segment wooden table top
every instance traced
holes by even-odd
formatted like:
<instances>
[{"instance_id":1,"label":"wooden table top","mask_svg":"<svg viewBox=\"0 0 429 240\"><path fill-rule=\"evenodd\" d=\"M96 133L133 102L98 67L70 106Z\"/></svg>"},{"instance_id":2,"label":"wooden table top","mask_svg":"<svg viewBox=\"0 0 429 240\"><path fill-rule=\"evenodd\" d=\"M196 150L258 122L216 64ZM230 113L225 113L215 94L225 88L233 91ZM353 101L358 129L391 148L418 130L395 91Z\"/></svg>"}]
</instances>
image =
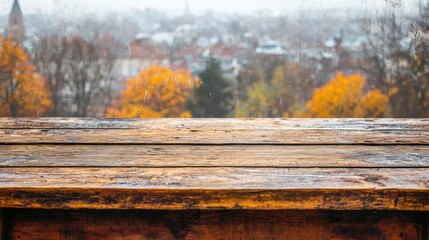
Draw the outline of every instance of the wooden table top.
<instances>
[{"instance_id":1,"label":"wooden table top","mask_svg":"<svg viewBox=\"0 0 429 240\"><path fill-rule=\"evenodd\" d=\"M384 210L404 210L429 211L429 119L190 119L64 119L60 118L38 119L15 119L1 118L0 123L0 208L111 209L160 209L171 210L194 209L250 209L273 210L287 209Z\"/></svg>"}]
</instances>

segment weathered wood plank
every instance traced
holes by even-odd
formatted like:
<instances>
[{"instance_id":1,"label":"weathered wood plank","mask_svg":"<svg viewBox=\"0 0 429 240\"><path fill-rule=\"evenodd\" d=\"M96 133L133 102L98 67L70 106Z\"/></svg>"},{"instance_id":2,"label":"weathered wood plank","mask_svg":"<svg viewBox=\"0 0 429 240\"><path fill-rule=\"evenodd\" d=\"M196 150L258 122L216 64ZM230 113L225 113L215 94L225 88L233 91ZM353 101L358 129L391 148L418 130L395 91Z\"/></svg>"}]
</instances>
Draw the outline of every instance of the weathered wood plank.
<instances>
[{"instance_id":1,"label":"weathered wood plank","mask_svg":"<svg viewBox=\"0 0 429 240\"><path fill-rule=\"evenodd\" d=\"M279 168L231 168L225 167L205 168L85 168L67 167L69 168L0 168L0 188L27 188L36 187L49 188L53 187L86 188L109 188L174 189L337 189L421 189L429 192L429 168L415 168L411 169L403 168Z\"/></svg>"},{"instance_id":2,"label":"weathered wood plank","mask_svg":"<svg viewBox=\"0 0 429 240\"><path fill-rule=\"evenodd\" d=\"M275 210L382 210L429 211L429 197L427 191L419 190L371 189L303 189L263 190L241 190L237 189L223 190L200 190L184 189L176 190L154 189L128 189L108 188L104 189L94 188L51 188L47 189L27 188L19 189L15 188L9 189L5 188L0 191L0 206L10 208L62 209L135 209L158 210L213 210L236 209Z\"/></svg>"},{"instance_id":3,"label":"weathered wood plank","mask_svg":"<svg viewBox=\"0 0 429 240\"><path fill-rule=\"evenodd\" d=\"M121 120L115 119L111 120L57 119L0 119L0 143L15 144L51 143L126 144L429 144L429 120L425 119L406 120L346 119L295 119L291 120L271 119L244 120L236 119L199 119Z\"/></svg>"},{"instance_id":4,"label":"weathered wood plank","mask_svg":"<svg viewBox=\"0 0 429 240\"><path fill-rule=\"evenodd\" d=\"M403 212L374 212L370 211L354 212L322 211L72 211L50 210L13 210L11 214L12 227L8 233L8 239L89 239L140 239L265 239L290 239L294 240L311 239L364 239L368 240L391 239L397 239L410 240L423 239L422 229L424 225L421 221L423 213Z\"/></svg>"},{"instance_id":5,"label":"weathered wood plank","mask_svg":"<svg viewBox=\"0 0 429 240\"><path fill-rule=\"evenodd\" d=\"M32 129L28 130L20 129L0 129L0 144L74 144L78 143L85 144L216 144L220 145L241 144L296 144L300 145L311 144L363 144L367 145L380 144L429 144L429 131L399 130L370 130L366 131L346 130L265 130L230 130L226 129L212 130L194 130L190 129L176 130L114 129Z\"/></svg>"},{"instance_id":6,"label":"weathered wood plank","mask_svg":"<svg viewBox=\"0 0 429 240\"><path fill-rule=\"evenodd\" d=\"M216 119L191 120L177 119L124 120L76 119L0 119L0 207L26 208L83 208L106 209L168 209L172 210L189 209L317 209L360 210L364 209L429 211L429 205L429 125L426 119L382 120L370 119L298 119L288 120L276 119L236 120Z\"/></svg>"},{"instance_id":7,"label":"weathered wood plank","mask_svg":"<svg viewBox=\"0 0 429 240\"><path fill-rule=\"evenodd\" d=\"M0 145L0 166L6 167L37 167L62 167L66 166L95 167L179 167L183 166L204 167L341 167L380 167L384 168L397 167L405 168L422 167L429 167L429 146L421 145L408 146L404 145L394 146L356 146L352 145L336 146L327 145L283 146L276 145L266 146L251 145L211 146L161 145L157 146L137 145Z\"/></svg>"},{"instance_id":8,"label":"weathered wood plank","mask_svg":"<svg viewBox=\"0 0 429 240\"><path fill-rule=\"evenodd\" d=\"M75 208L120 209L136 208L145 209L234 209L239 208L262 209L327 209L350 210L374 209L385 210L410 210L429 211L429 168L415 169L327 169L265 168L261 169L243 168L86 168L0 168L0 207L43 208Z\"/></svg>"},{"instance_id":9,"label":"weathered wood plank","mask_svg":"<svg viewBox=\"0 0 429 240\"><path fill-rule=\"evenodd\" d=\"M74 118L0 118L0 128L7 129L148 129L169 129L220 130L226 129L235 130L250 130L254 129L267 130L296 129L295 130L323 129L334 130L372 130L376 129L383 130L402 130L429 131L429 119L391 119L387 118L373 119L349 119L345 118L339 119L332 118L326 119L319 118L313 119L278 119L274 118L266 119L262 118L250 119L236 119L226 118L218 119L214 118L200 119L176 119L172 118L152 119L108 119L104 118L100 119Z\"/></svg>"}]
</instances>

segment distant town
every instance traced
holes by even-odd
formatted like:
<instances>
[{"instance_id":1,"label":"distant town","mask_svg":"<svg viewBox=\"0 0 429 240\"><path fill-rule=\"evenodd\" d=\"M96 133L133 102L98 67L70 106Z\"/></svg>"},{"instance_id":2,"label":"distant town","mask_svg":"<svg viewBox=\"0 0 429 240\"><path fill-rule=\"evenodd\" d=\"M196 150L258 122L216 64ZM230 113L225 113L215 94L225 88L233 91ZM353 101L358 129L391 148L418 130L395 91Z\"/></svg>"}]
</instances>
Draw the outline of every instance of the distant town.
<instances>
[{"instance_id":1,"label":"distant town","mask_svg":"<svg viewBox=\"0 0 429 240\"><path fill-rule=\"evenodd\" d=\"M401 66L397 61L383 61L384 76L380 77L380 72L373 60L389 53L387 40L394 30L386 30L389 24L387 20L393 19L398 28L408 29L413 22L412 16L407 12L393 6L382 13L368 13L356 11L349 14L337 14L327 11L315 11L303 12L296 16L272 16L261 13L253 15L215 14L209 11L203 15L194 15L190 6L186 3L183 9L177 9L183 13L173 17L154 9L148 9L127 14L111 13L102 19L95 17L82 19L66 20L38 14L26 15L21 9L19 2L15 0L9 16L0 16L0 35L7 36L24 48L35 62L40 40L50 35L81 38L93 43L103 50L105 58L111 59L112 70L109 76L115 79L111 94L118 97L127 80L154 66L163 66L176 70L181 69L189 71L196 78L205 71L208 59L213 58L219 61L223 77L235 85L234 98L237 102L248 99L248 87L257 80L257 71L261 70L266 80L272 79L276 68L285 62L299 66L306 73L302 81L308 82L310 91L302 97L301 106L310 98L313 90L326 84L339 72L345 75L359 74L365 78L370 88L374 87L381 88L377 81L388 79L390 72L385 69L395 69ZM405 31L396 40L395 47L406 49L416 40L415 36Z\"/></svg>"},{"instance_id":2,"label":"distant town","mask_svg":"<svg viewBox=\"0 0 429 240\"><path fill-rule=\"evenodd\" d=\"M128 15L117 15L113 14L104 22L89 18L81 21L87 21L89 25L85 30L76 19L76 24L62 23L43 15L32 15L27 18L23 12L23 20L6 26L6 20L0 21L5 26L0 26L0 32L5 36L8 32L31 53L32 49L32 42L46 31L58 31L65 35L85 35L98 34L98 42L107 46L115 44L116 52L115 73L121 81L125 80L154 65L166 66L187 69L196 76L203 71L206 59L211 55L220 60L225 77L233 81L237 78L242 68L257 61L261 61L265 58L276 59L288 59L296 63L313 65L318 70L314 74L319 76L322 72L333 73L338 70L348 72L352 72L358 69L364 59L364 48L368 41L366 33L361 30L361 24L358 14L347 19L343 17L327 16L325 12L316 13L312 12L300 19L290 19L286 16L277 17L263 16L238 16L230 15L216 16L211 14L195 17L187 4L180 17L170 17L153 9L148 9ZM14 2L11 14L22 13L18 1ZM346 54L348 59L343 59Z\"/></svg>"}]
</instances>

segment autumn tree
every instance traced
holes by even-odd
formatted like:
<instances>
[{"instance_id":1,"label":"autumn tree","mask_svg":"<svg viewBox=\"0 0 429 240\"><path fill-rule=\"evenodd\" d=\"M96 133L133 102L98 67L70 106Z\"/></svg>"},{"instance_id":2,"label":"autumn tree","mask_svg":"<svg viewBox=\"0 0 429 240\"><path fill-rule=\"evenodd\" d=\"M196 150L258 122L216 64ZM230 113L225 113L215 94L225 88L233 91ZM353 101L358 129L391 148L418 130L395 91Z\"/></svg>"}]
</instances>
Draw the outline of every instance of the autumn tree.
<instances>
[{"instance_id":1,"label":"autumn tree","mask_svg":"<svg viewBox=\"0 0 429 240\"><path fill-rule=\"evenodd\" d=\"M365 82L364 78L360 75L345 76L340 73L338 73L328 84L319 89L315 90L313 97L307 104L310 116L313 117L329 118L333 117L350 118L358 118L367 117L372 118L383 117L387 111L388 98L378 90L373 90L368 92L364 92Z\"/></svg>"},{"instance_id":2,"label":"autumn tree","mask_svg":"<svg viewBox=\"0 0 429 240\"><path fill-rule=\"evenodd\" d=\"M70 89L71 97L70 99L73 107L72 112L72 116L77 117L83 117L91 115L94 115L94 109L91 111L90 109L99 107L104 114L104 107L107 107L112 93L112 86L114 79L112 74L113 64L113 60L108 57L104 56L102 51L98 46L79 37L73 37L67 41L67 47L69 50L68 58L72 60L68 64L66 70L66 74L68 74L68 88Z\"/></svg>"},{"instance_id":3,"label":"autumn tree","mask_svg":"<svg viewBox=\"0 0 429 240\"><path fill-rule=\"evenodd\" d=\"M143 71L137 76L128 80L125 89L121 94L120 98L116 106L109 108L107 112L107 117L136 118L152 118L175 117L191 117L191 113L186 108L186 104L192 92L194 84L194 80L189 72L182 70L175 71L165 67L160 67L154 66L147 70Z\"/></svg>"},{"instance_id":4,"label":"autumn tree","mask_svg":"<svg viewBox=\"0 0 429 240\"><path fill-rule=\"evenodd\" d=\"M415 18L411 30L415 36L414 40L412 41L413 51L409 59L411 72L410 83L414 99L413 103L413 108L409 109L415 112L414 117L429 117L429 3L428 1L424 4L419 5L419 14ZM398 93L401 89L398 86Z\"/></svg>"},{"instance_id":5,"label":"autumn tree","mask_svg":"<svg viewBox=\"0 0 429 240\"><path fill-rule=\"evenodd\" d=\"M305 108L305 103L311 96L311 94L314 89L314 81L309 79L309 73L301 65L289 62L287 62L282 66L277 67L271 80L271 89L270 104L274 117L302 117L302 113Z\"/></svg>"},{"instance_id":6,"label":"autumn tree","mask_svg":"<svg viewBox=\"0 0 429 240\"><path fill-rule=\"evenodd\" d=\"M307 99L308 91L312 89L310 81L307 81L307 74L300 65L293 63L285 62L284 65L278 66L275 70L270 80L265 80L265 74L260 74L261 78L250 87L248 91L248 97L245 101L240 101L236 109L235 114L236 117L301 117Z\"/></svg>"},{"instance_id":7,"label":"autumn tree","mask_svg":"<svg viewBox=\"0 0 429 240\"><path fill-rule=\"evenodd\" d=\"M47 31L38 36L33 43L33 61L38 71L46 80L53 106L50 116L57 116L85 117L94 116L103 116L110 102L112 93L113 85L115 79L112 72L113 68L114 56L112 53L113 46L105 46L96 35L88 37L77 35L66 36L53 31Z\"/></svg>"},{"instance_id":8,"label":"autumn tree","mask_svg":"<svg viewBox=\"0 0 429 240\"><path fill-rule=\"evenodd\" d=\"M45 87L44 79L35 74L35 67L30 63L26 54L20 46L14 45L11 41L0 37L0 117L30 117L43 116L49 111L51 104L47 90Z\"/></svg>"},{"instance_id":9,"label":"autumn tree","mask_svg":"<svg viewBox=\"0 0 429 240\"><path fill-rule=\"evenodd\" d=\"M226 117L233 109L233 90L231 82L224 77L221 69L220 62L211 57L207 61L205 71L200 74L201 84L195 89L194 94L195 101L191 103L191 112L194 117Z\"/></svg>"},{"instance_id":10,"label":"autumn tree","mask_svg":"<svg viewBox=\"0 0 429 240\"><path fill-rule=\"evenodd\" d=\"M261 80L252 84L249 90L248 97L247 101L239 102L237 105L234 114L235 117L242 118L252 117L257 118L263 118L269 116L269 107L268 98L269 96L267 83Z\"/></svg>"},{"instance_id":11,"label":"autumn tree","mask_svg":"<svg viewBox=\"0 0 429 240\"><path fill-rule=\"evenodd\" d=\"M371 85L379 89L385 94L389 95L389 104L393 117L425 117L429 116L429 75L427 70L429 67L429 1L418 5L419 10L416 16L403 16L399 10L394 8L388 9L380 16L375 19L364 19L366 23L363 27L369 37L366 47L367 65L364 69ZM371 25L371 20L375 23Z\"/></svg>"}]
</instances>

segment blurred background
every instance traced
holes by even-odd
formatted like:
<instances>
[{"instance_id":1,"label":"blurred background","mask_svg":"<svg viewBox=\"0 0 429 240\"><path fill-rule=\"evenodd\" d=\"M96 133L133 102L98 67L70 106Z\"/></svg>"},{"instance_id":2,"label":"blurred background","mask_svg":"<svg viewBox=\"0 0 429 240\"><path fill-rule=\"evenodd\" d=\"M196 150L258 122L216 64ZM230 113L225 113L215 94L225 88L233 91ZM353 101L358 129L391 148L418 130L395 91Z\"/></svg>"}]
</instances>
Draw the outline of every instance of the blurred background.
<instances>
[{"instance_id":1,"label":"blurred background","mask_svg":"<svg viewBox=\"0 0 429 240\"><path fill-rule=\"evenodd\" d=\"M110 118L235 117L271 118L344 117L405 117L416 118L429 117L429 1L425 0L248 0L146 0L90 0L0 0L0 117L106 117Z\"/></svg>"}]
</instances>

